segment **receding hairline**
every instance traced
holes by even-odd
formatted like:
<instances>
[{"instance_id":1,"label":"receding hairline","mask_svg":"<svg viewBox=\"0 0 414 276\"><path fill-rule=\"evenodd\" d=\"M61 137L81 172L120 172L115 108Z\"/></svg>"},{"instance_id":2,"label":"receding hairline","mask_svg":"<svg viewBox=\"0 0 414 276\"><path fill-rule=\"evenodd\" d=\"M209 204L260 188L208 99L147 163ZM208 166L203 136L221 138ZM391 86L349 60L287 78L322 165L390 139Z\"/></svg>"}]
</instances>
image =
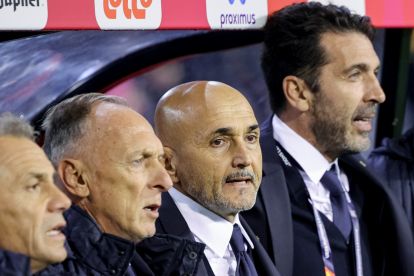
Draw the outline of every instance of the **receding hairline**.
<instances>
[{"instance_id":1,"label":"receding hairline","mask_svg":"<svg viewBox=\"0 0 414 276\"><path fill-rule=\"evenodd\" d=\"M110 103L121 106L129 107L125 99L117 96L107 95L100 93L87 93L85 94L77 95L70 98L66 99L52 107L47 111L42 127L45 132L45 137L44 150L55 166L56 166L61 158L68 152L72 152L77 151L75 144L79 142L87 132L84 128L88 121L88 118L94 105L98 103ZM60 127L65 124L65 128Z\"/></svg>"},{"instance_id":2,"label":"receding hairline","mask_svg":"<svg viewBox=\"0 0 414 276\"><path fill-rule=\"evenodd\" d=\"M89 122L94 125L94 127L102 125L104 126L113 120L119 120L126 116L131 116L132 120L125 121L121 120L121 124L126 124L122 126L125 128L121 128L116 125L112 128L105 128L104 131L114 130L119 131L123 131L131 127L135 128L139 127L141 130L139 131L154 133L154 130L152 126L145 117L128 106L120 105L112 103L104 102L97 102L92 106L91 110L85 119L85 122ZM92 127L90 125L85 127Z\"/></svg>"},{"instance_id":3,"label":"receding hairline","mask_svg":"<svg viewBox=\"0 0 414 276\"><path fill-rule=\"evenodd\" d=\"M37 145L34 141L23 136L5 135L0 135L0 150L3 154L0 155L0 164L6 161L16 153L27 156L27 151L31 152L30 156L34 156L31 154L35 153L36 158L42 159L43 158L49 162L50 162L46 155L40 146ZM30 158L32 157L27 157Z\"/></svg>"}]
</instances>

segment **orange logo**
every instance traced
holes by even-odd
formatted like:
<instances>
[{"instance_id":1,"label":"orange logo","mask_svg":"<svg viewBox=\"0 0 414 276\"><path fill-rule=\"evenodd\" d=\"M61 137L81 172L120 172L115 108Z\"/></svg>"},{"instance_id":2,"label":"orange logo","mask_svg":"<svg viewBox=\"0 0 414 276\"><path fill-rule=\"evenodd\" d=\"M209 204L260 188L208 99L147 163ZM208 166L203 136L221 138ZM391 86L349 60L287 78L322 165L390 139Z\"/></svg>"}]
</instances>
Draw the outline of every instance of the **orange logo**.
<instances>
[{"instance_id":1,"label":"orange logo","mask_svg":"<svg viewBox=\"0 0 414 276\"><path fill-rule=\"evenodd\" d=\"M327 267L325 265L324 269L325 271L325 275L328 276L335 276L335 273Z\"/></svg>"},{"instance_id":2,"label":"orange logo","mask_svg":"<svg viewBox=\"0 0 414 276\"><path fill-rule=\"evenodd\" d=\"M117 19L117 9L122 5L124 14L127 19L131 19L132 14L137 19L145 19L146 15L146 9L150 7L152 3L152 0L108 0L104 0L104 12L107 18L112 19ZM142 8L138 8L138 1L141 3ZM131 3L131 7L129 7L129 2Z\"/></svg>"}]
</instances>

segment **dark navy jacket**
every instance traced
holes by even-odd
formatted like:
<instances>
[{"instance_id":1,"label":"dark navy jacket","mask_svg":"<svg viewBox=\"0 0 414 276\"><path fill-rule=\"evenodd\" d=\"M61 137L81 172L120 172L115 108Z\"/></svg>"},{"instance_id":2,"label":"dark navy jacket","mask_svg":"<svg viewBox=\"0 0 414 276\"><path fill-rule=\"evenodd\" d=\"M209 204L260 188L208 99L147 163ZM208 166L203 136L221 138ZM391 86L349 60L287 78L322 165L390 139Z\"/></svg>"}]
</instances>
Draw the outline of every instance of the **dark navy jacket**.
<instances>
[{"instance_id":1,"label":"dark navy jacket","mask_svg":"<svg viewBox=\"0 0 414 276\"><path fill-rule=\"evenodd\" d=\"M358 203L360 210L360 216L367 228L362 230L369 238L369 248L372 254L373 268L374 275L382 276L393 275L414 275L414 245L408 224L402 209L384 185L380 182L367 170L364 161L355 156L346 156L339 158L340 167L344 169L350 181L351 193L354 203ZM292 221L293 208L290 196L292 187L287 183L281 160L276 151L276 144L273 138L273 130L270 118L262 126L260 141L263 154L263 169L264 175L256 203L253 209L243 215L262 242L283 276L290 276L294 273L304 260L296 259L294 251L297 239L293 226L300 221ZM308 271L307 275L321 275L312 271ZM352 185L358 188L359 193L355 194ZM318 241L314 240L314 244L318 245ZM306 259L313 257L308 255ZM316 233L316 227L313 228Z\"/></svg>"},{"instance_id":2,"label":"dark navy jacket","mask_svg":"<svg viewBox=\"0 0 414 276\"><path fill-rule=\"evenodd\" d=\"M6 251L0 250L0 275L5 276L23 276L30 275L30 259L27 257L23 255Z\"/></svg>"},{"instance_id":3,"label":"dark navy jacket","mask_svg":"<svg viewBox=\"0 0 414 276\"><path fill-rule=\"evenodd\" d=\"M197 242L170 235L158 234L150 238L145 239L137 245L137 251L139 254L150 267L154 274L158 276L180 276L184 275L188 276L192 275L196 275L202 259L205 245Z\"/></svg>"},{"instance_id":4,"label":"dark navy jacket","mask_svg":"<svg viewBox=\"0 0 414 276\"><path fill-rule=\"evenodd\" d=\"M180 236L186 239L194 241L194 237L181 213L171 197L168 193L163 193L162 198L162 205L160 211L160 216L156 223L158 233ZM278 276L280 275L274 264L261 244L241 215L240 217L240 221L243 227L251 239L254 246L252 251L252 255L257 271L260 276ZM214 275L206 257L203 252L201 255L202 261L194 275L201 276L207 276Z\"/></svg>"},{"instance_id":5,"label":"dark navy jacket","mask_svg":"<svg viewBox=\"0 0 414 276\"><path fill-rule=\"evenodd\" d=\"M368 164L379 177L383 179L402 205L410 224L413 235L414 237L414 128L412 128L401 137L394 139L384 139L381 146L372 152L368 160Z\"/></svg>"},{"instance_id":6,"label":"dark navy jacket","mask_svg":"<svg viewBox=\"0 0 414 276\"><path fill-rule=\"evenodd\" d=\"M158 237L150 238L143 243L138 245L140 254L137 253L136 246L133 242L108 234L101 232L97 224L87 213L77 206L73 206L64 214L68 224L64 232L67 238L68 252L68 257L64 262L50 266L37 274L42 276L47 275L143 275L167 275L165 271L196 270L199 262L199 258L194 258L191 263L185 262L186 267L180 267L182 263L179 258L185 259L186 255L179 255L178 253L184 254L188 252L202 252L205 248L200 244L190 243L174 237ZM160 260L171 259L170 263L159 263ZM151 266L154 266L154 272Z\"/></svg>"}]
</instances>

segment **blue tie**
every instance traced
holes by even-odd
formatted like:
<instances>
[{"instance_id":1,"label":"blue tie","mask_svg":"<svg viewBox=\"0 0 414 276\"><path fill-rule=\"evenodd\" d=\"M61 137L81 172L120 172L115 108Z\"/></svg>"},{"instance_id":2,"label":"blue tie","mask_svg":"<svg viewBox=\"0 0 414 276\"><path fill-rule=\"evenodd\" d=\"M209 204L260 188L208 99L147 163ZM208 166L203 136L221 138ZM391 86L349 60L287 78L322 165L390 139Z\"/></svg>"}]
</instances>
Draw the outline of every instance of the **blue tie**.
<instances>
[{"instance_id":1,"label":"blue tie","mask_svg":"<svg viewBox=\"0 0 414 276\"><path fill-rule=\"evenodd\" d=\"M326 171L321 180L321 182L324 186L330 193L330 198L332 207L333 215L333 222L341 232L344 237L348 240L352 227L351 223L351 219L347 207L347 203L345 193L338 178L337 174L335 170L335 166L331 166L333 167L328 171Z\"/></svg>"},{"instance_id":2,"label":"blue tie","mask_svg":"<svg viewBox=\"0 0 414 276\"><path fill-rule=\"evenodd\" d=\"M253 263L245 248L244 239L239 226L235 223L233 227L233 232L231 237L230 244L232 248L236 258L237 264L236 272L235 276L258 276L257 272Z\"/></svg>"}]
</instances>

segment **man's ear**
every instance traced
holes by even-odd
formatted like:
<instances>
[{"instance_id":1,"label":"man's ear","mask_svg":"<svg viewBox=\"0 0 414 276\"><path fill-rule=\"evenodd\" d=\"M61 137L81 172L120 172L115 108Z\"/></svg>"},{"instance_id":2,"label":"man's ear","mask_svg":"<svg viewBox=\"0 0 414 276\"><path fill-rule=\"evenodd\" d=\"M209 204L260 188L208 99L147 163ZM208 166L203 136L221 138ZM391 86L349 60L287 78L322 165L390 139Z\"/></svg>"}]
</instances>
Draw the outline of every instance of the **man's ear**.
<instances>
[{"instance_id":1,"label":"man's ear","mask_svg":"<svg viewBox=\"0 0 414 276\"><path fill-rule=\"evenodd\" d=\"M169 147L164 147L165 161L165 167L174 185L180 181L178 180L175 162L176 161L174 151Z\"/></svg>"},{"instance_id":2,"label":"man's ear","mask_svg":"<svg viewBox=\"0 0 414 276\"><path fill-rule=\"evenodd\" d=\"M84 167L82 162L78 160L74 159L64 159L59 163L57 171L60 177L66 190L71 194L80 198L86 198L90 193L88 185L88 181L84 172Z\"/></svg>"},{"instance_id":3,"label":"man's ear","mask_svg":"<svg viewBox=\"0 0 414 276\"><path fill-rule=\"evenodd\" d=\"M309 89L304 80L295 76L288 75L284 78L283 83L283 90L287 101L289 105L301 112L309 111L311 104L312 97L312 93Z\"/></svg>"}]
</instances>

